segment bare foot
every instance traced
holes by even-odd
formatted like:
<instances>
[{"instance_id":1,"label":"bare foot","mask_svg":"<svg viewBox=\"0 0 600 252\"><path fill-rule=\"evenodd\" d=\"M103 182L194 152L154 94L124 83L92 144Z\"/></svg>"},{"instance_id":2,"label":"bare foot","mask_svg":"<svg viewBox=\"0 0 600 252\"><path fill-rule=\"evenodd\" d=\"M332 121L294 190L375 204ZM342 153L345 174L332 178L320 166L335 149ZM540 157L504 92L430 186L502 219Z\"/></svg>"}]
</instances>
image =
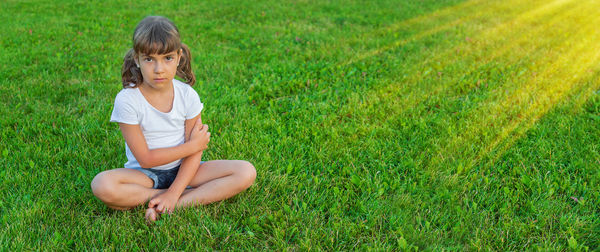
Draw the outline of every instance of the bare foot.
<instances>
[{"instance_id":1,"label":"bare foot","mask_svg":"<svg viewBox=\"0 0 600 252\"><path fill-rule=\"evenodd\" d=\"M160 216L155 209L156 208L149 208L146 210L145 217L145 218L148 223L152 223L160 218Z\"/></svg>"}]
</instances>

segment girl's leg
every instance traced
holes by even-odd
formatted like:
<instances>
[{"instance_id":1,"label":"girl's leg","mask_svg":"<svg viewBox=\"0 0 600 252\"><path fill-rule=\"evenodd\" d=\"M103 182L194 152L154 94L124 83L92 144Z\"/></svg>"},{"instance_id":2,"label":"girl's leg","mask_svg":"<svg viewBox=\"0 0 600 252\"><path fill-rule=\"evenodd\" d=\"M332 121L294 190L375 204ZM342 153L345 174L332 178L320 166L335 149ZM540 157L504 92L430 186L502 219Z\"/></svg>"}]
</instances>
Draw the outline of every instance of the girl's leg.
<instances>
[{"instance_id":1,"label":"girl's leg","mask_svg":"<svg viewBox=\"0 0 600 252\"><path fill-rule=\"evenodd\" d=\"M148 176L141 172L133 169L121 168L117 169L109 170L98 173L91 183L92 190L95 196L105 203L108 207L119 210L125 210L143 204L156 195L161 193L165 190L153 189L152 190L153 182Z\"/></svg>"},{"instance_id":2,"label":"girl's leg","mask_svg":"<svg viewBox=\"0 0 600 252\"><path fill-rule=\"evenodd\" d=\"M217 160L205 162L201 164L195 176L189 184L194 188L183 193L177 204L178 207L183 207L201 204L207 204L229 198L237 194L246 189L253 184L256 176L256 171L253 165L247 161L237 160Z\"/></svg>"}]
</instances>

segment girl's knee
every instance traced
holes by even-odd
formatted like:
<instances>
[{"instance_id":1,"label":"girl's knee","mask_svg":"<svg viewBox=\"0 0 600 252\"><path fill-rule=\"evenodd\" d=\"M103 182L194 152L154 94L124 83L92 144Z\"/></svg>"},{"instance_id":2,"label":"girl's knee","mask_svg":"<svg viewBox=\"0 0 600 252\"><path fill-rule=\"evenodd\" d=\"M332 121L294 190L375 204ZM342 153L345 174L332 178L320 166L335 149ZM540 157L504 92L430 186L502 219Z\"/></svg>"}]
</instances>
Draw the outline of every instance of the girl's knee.
<instances>
[{"instance_id":1,"label":"girl's knee","mask_svg":"<svg viewBox=\"0 0 600 252\"><path fill-rule=\"evenodd\" d=\"M111 175L109 171L103 171L95 176L91 183L91 188L94 195L99 199L104 202L108 204L115 201L116 197L117 197L116 186L114 179Z\"/></svg>"},{"instance_id":2,"label":"girl's knee","mask_svg":"<svg viewBox=\"0 0 600 252\"><path fill-rule=\"evenodd\" d=\"M244 188L242 189L245 189L251 186L254 182L257 174L255 168L250 162L246 161L240 161L240 163L237 174L240 178L242 183L241 184Z\"/></svg>"}]
</instances>

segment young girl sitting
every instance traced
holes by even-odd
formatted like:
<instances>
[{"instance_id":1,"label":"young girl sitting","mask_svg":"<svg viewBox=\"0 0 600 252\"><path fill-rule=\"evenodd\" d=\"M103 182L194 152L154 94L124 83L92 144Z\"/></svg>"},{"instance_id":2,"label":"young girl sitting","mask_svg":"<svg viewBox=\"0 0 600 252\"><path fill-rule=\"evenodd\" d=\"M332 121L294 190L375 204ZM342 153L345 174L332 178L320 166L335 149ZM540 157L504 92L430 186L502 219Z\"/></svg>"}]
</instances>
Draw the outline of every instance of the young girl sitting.
<instances>
[{"instance_id":1,"label":"young girl sitting","mask_svg":"<svg viewBox=\"0 0 600 252\"><path fill-rule=\"evenodd\" d=\"M171 21L164 17L150 16L142 20L136 27L133 37L133 47L125 56L122 71L123 89L117 94L110 121L118 123L126 143L125 147L127 160L123 168L104 171L98 174L91 183L93 194L111 208L121 210L129 209L149 201L146 217L149 221L154 221L163 213L170 213L176 208L209 203L229 198L248 188L255 181L256 171L252 164L246 161L220 160L201 162L202 153L207 147L210 137L208 126L202 124L200 113L203 107L198 95L192 87L196 80L191 67L191 55L187 46L180 41L179 31ZM183 79L185 83L175 79L175 74Z\"/></svg>"}]
</instances>

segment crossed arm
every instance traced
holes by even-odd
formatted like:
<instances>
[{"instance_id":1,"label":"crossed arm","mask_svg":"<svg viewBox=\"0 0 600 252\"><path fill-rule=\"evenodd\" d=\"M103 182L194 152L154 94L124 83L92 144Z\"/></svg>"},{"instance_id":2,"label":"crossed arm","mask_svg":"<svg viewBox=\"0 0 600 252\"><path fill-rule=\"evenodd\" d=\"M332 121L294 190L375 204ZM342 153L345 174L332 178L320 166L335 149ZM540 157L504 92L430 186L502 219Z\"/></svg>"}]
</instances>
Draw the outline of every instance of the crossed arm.
<instances>
[{"instance_id":1,"label":"crossed arm","mask_svg":"<svg viewBox=\"0 0 600 252\"><path fill-rule=\"evenodd\" d=\"M157 212L162 212L165 210L172 211L177 201L196 173L200 163L202 155L202 151L206 149L210 136L207 125L203 125L200 114L194 118L185 121L185 143L174 147L167 148L149 149L139 125L132 125L121 123L119 125L126 142L134 156L143 168L148 168L172 162L178 159L184 158L182 162L176 178L172 184L166 192L155 197L149 203L149 207L156 207Z\"/></svg>"}]
</instances>

